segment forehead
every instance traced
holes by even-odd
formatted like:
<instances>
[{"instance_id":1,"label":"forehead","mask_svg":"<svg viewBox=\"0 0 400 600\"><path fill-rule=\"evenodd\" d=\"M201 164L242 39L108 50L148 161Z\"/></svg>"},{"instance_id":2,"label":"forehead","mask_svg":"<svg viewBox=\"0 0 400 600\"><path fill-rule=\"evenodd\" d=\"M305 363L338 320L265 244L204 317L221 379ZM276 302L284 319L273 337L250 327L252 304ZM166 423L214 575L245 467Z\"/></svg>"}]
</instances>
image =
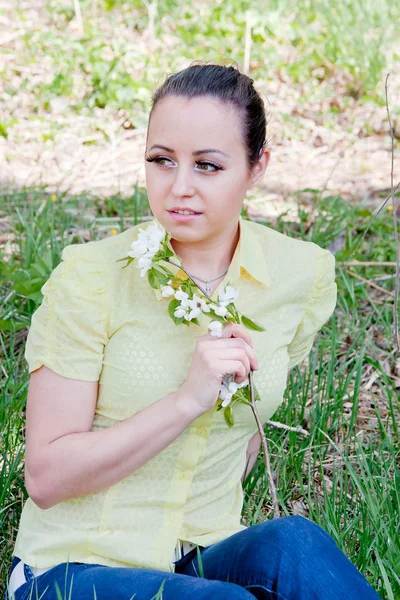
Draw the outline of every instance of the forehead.
<instances>
[{"instance_id":1,"label":"forehead","mask_svg":"<svg viewBox=\"0 0 400 600\"><path fill-rule=\"evenodd\" d=\"M195 147L215 147L227 152L233 148L241 146L240 127L241 126L238 111L233 107L221 102L217 99L209 97L199 97L188 99L175 96L169 96L159 101L154 109L150 121L148 132L149 143L158 142L175 149L179 146Z\"/></svg>"}]
</instances>

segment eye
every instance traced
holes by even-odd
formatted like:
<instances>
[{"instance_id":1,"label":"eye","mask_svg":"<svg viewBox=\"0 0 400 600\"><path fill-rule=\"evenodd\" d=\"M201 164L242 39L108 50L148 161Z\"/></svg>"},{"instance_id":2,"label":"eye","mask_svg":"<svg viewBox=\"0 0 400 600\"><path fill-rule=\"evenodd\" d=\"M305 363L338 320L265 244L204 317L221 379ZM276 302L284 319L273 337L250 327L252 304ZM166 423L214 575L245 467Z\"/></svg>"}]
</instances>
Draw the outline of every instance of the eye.
<instances>
[{"instance_id":1,"label":"eye","mask_svg":"<svg viewBox=\"0 0 400 600\"><path fill-rule=\"evenodd\" d=\"M213 172L224 169L218 164L207 161L203 161L195 163L201 167L206 166L212 167L212 169L208 169L200 168L200 171L209 172ZM146 162L154 162L163 168L168 168L166 164L162 164L161 160L162 161L172 162L169 158L160 156L152 155L145 157Z\"/></svg>"},{"instance_id":2,"label":"eye","mask_svg":"<svg viewBox=\"0 0 400 600\"><path fill-rule=\"evenodd\" d=\"M168 158L160 156L156 156L152 155L153 156L147 156L146 159L147 162L154 162L164 168L165 166L166 165L160 164L160 161L167 161L172 162Z\"/></svg>"},{"instance_id":3,"label":"eye","mask_svg":"<svg viewBox=\"0 0 400 600\"><path fill-rule=\"evenodd\" d=\"M205 161L200 162L196 163L201 166L209 166L213 167L213 170L211 170L199 169L208 172L213 172L219 170L223 169L222 168L221 166L211 162Z\"/></svg>"}]
</instances>

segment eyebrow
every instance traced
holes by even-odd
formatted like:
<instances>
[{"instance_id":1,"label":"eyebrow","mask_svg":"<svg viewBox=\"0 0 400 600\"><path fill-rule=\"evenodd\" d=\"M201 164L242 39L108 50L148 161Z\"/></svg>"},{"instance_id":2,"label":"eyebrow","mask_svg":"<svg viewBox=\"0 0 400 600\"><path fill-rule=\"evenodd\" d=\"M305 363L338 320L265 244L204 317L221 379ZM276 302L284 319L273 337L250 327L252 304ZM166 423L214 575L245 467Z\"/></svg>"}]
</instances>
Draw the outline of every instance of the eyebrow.
<instances>
[{"instance_id":1,"label":"eyebrow","mask_svg":"<svg viewBox=\"0 0 400 600\"><path fill-rule=\"evenodd\" d=\"M230 156L221 151L217 149L202 149L204 150L199 150L192 153L193 156L197 156L202 154L213 153L218 153L228 158L232 158ZM162 145L153 145L150 149L150 151L154 149L155 148L159 148L166 151L171 153L175 153L173 149L167 147Z\"/></svg>"}]
</instances>

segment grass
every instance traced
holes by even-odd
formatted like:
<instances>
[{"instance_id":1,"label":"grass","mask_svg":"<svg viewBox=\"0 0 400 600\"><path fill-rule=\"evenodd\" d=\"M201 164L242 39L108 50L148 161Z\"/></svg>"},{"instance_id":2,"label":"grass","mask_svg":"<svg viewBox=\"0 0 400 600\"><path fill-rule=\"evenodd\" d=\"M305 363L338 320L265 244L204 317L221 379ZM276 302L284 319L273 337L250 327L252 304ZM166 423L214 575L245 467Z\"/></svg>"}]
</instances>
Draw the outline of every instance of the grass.
<instances>
[{"instance_id":1,"label":"grass","mask_svg":"<svg viewBox=\"0 0 400 600\"><path fill-rule=\"evenodd\" d=\"M306 231L307 212L299 194L299 221L290 221L283 214L273 223L264 223L290 235L313 241L325 247L341 237L343 244L337 255L338 305L333 316L320 332L308 361L290 373L284 401L273 418L289 425L301 424L310 431L308 438L280 430L268 430L281 510L283 514L303 514L323 527L336 541L384 599L395 600L400 597L399 450L399 367L393 340L392 298L352 276L341 262L348 259L395 261L391 213L385 210L374 220L364 239L359 244L372 213L362 204L348 205L340 197L320 199L315 223ZM29 322L42 297L40 289L58 263L63 246L104 237L132 226L151 215L145 191L136 187L131 197L102 199L83 195L79 197L51 196L41 190L3 191L0 197L0 219L4 232L0 249L0 352L1 356L0 417L0 582L5 583L22 507L27 496L23 475L25 412L28 378L23 352ZM242 518L248 525L272 517L261 455L244 482L245 498ZM394 268L375 266L357 271L367 280L377 280L380 286L391 291L394 286ZM0 595L5 591L0 584Z\"/></svg>"},{"instance_id":2,"label":"grass","mask_svg":"<svg viewBox=\"0 0 400 600\"><path fill-rule=\"evenodd\" d=\"M32 21L19 0L11 5L10 26L19 32L15 48L2 47L6 58L1 75L3 97L9 106L26 106L26 118L41 121L42 141L53 140L65 125L62 118L52 118L54 100L62 100L69 114L92 116L103 109L126 115L125 128L145 128L151 95L164 74L177 71L194 59L243 64L247 9L252 9L252 37L250 75L266 95L277 79L288 82L299 91L295 106L319 104L331 114L323 118L336 127L337 114L356 100L383 104L383 70L396 63L396 26L400 17L400 4L394 1L344 0L333 4L325 0L270 0L267 11L261 0L203 1L198 10L174 0L159 1L155 22L156 43L151 47L142 38L150 23L145 4L139 0L97 0L98 12L93 14L91 0L80 0L85 35L72 35L73 1L46 0L46 23ZM287 234L316 242L324 248L340 241L337 257L338 306L332 319L322 328L308 362L290 373L284 401L274 418L290 425L301 424L311 432L308 438L279 430L268 431L281 511L286 514L301 513L324 527L385 600L400 599L399 450L399 390L400 368L393 345L393 297L368 286L370 280L391 291L394 287L393 267L347 268L339 263L351 258L381 262L395 260L392 215L385 209L362 238L373 213L362 203L347 204L340 196L321 199L319 191L314 189L314 202L318 202L317 218L310 229L306 228L308 208L299 193L298 219L292 221L283 213L271 226ZM24 484L25 407L28 384L24 347L31 316L42 300L41 288L59 261L64 246L99 238L124 230L150 215L145 191L136 187L130 197L97 198L86 194L69 198L66 193L52 196L43 189L0 190L0 598L3 591L23 504L28 496ZM249 525L272 516L261 456L244 482L245 498L242 517ZM0 136L7 138L20 118L17 109L0 117ZM108 133L97 118L91 144L99 133L109 141ZM400 107L396 104L391 112L398 117ZM366 281L360 281L350 271L362 276Z\"/></svg>"},{"instance_id":3,"label":"grass","mask_svg":"<svg viewBox=\"0 0 400 600\"><path fill-rule=\"evenodd\" d=\"M252 37L250 72L261 90L268 95L269 83L278 79L292 82L300 92L296 101L297 107L322 100L333 118L355 99L382 104L383 70L396 66L396 25L400 18L400 4L394 0L377 3L370 0L342 0L334 5L326 0L299 0L293 4L287 0L271 0L266 11L262 0L222 0L218 2L207 0L201 3L200 18L191 5L172 0L159 1L155 19L155 42L151 47L145 36L150 21L145 4L139 0L98 0L98 10L94 13L92 0L80 0L84 29L84 35L72 34L75 15L73 3L47 0L43 8L45 15L41 21L32 21L21 2L15 2L9 10L10 25L17 33L17 52L6 48L4 65L1 71L2 89L10 102L23 96L25 106L29 107L29 119L42 121L42 140L54 140L61 125L59 118L48 121L56 103L61 101L62 110L84 115L94 115L93 110L106 108L114 112L125 111L125 128L145 128L152 92L161 81L161 75L179 70L195 59L243 64L247 10L251 9ZM18 111L12 111L0 120L0 135L7 137L18 120ZM97 122L92 133L110 140L107 131ZM84 143L95 143L95 138Z\"/></svg>"}]
</instances>

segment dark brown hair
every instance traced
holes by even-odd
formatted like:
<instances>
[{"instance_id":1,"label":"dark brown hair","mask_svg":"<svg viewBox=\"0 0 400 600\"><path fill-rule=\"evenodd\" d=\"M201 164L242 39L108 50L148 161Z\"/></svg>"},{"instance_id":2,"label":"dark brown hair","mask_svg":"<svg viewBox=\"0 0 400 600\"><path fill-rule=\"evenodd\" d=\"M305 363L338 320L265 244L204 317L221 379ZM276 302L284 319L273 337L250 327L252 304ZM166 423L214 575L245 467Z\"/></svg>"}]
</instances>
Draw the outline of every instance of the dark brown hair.
<instances>
[{"instance_id":1,"label":"dark brown hair","mask_svg":"<svg viewBox=\"0 0 400 600\"><path fill-rule=\"evenodd\" d=\"M235 66L225 66L217 64L195 64L169 76L156 90L153 94L149 122L153 111L158 102L168 96L178 96L190 99L195 97L208 96L218 98L221 102L235 107L241 118L242 125L241 132L242 139L247 151L247 163L250 171L261 157L261 153L267 145L266 136L267 121L264 102L257 90L253 86L254 80L242 73Z\"/></svg>"}]
</instances>

